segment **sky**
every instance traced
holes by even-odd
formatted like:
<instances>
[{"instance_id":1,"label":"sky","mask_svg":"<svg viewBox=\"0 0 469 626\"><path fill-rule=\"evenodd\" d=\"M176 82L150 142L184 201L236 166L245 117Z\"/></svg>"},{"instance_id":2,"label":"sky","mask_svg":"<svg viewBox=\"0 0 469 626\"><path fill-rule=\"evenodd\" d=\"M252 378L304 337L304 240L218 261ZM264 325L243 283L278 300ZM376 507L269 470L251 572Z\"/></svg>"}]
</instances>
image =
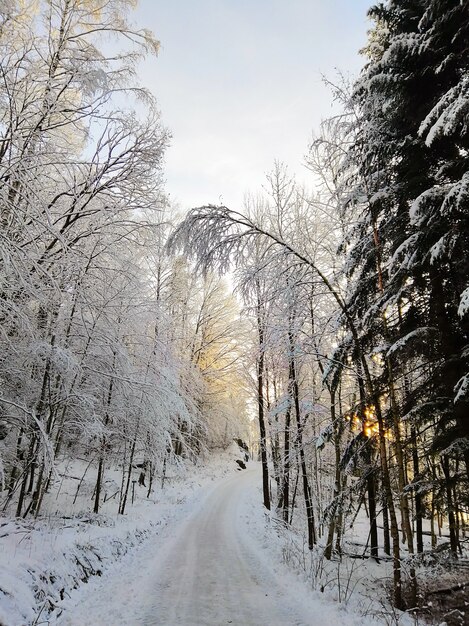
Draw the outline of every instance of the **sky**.
<instances>
[{"instance_id":1,"label":"sky","mask_svg":"<svg viewBox=\"0 0 469 626\"><path fill-rule=\"evenodd\" d=\"M163 123L172 133L171 145L167 151L165 172L169 197L183 209L213 203L241 209L245 193L260 191L275 160L286 163L299 182L308 185L309 175L303 164L312 133L318 130L320 121L332 113L332 92L323 84L323 75L333 81L337 80L339 70L346 75L356 76L365 61L357 52L366 43L366 32L370 25L365 15L372 0L140 0L134 19L139 26L152 30L161 43L160 55L143 63L139 69L140 80L154 93L158 101Z\"/></svg>"}]
</instances>

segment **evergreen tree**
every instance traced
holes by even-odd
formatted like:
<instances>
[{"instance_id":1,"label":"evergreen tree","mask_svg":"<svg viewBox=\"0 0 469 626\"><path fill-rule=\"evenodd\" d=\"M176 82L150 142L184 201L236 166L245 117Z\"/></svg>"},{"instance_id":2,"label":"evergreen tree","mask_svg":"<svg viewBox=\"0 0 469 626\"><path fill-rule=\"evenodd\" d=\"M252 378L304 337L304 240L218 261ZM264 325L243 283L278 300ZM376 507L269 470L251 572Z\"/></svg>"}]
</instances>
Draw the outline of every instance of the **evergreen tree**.
<instances>
[{"instance_id":1,"label":"evergreen tree","mask_svg":"<svg viewBox=\"0 0 469 626\"><path fill-rule=\"evenodd\" d=\"M375 325L386 319L392 341L387 353L396 368L410 357L422 367L408 403L424 405L423 416L427 419L438 418L433 447L453 455L463 455L469 468L468 442L469 424L466 417L469 397L468 356L468 270L469 246L468 141L469 87L467 45L469 38L469 3L455 0L414 1L390 0L371 9L370 15L377 21L367 51L370 61L356 87L352 103L360 108L356 140L352 153L361 186L367 201L351 256L360 269L353 300L355 314L363 316L376 344L381 339Z\"/></svg>"},{"instance_id":2,"label":"evergreen tree","mask_svg":"<svg viewBox=\"0 0 469 626\"><path fill-rule=\"evenodd\" d=\"M468 140L469 84L468 79L469 3L455 0L390 0L373 7L368 14L376 21L365 50L369 61L356 85L349 104L352 146L347 155L345 181L350 193L342 209L358 217L344 241L351 292L346 306L360 333L362 346L369 356L378 353L382 356L373 368L375 396L381 398L385 428L391 427L404 536L410 553L414 551L407 494L403 436L409 435L409 450L413 456L414 483L421 479L417 450L423 423L432 431L431 451L440 453L446 483L453 480L449 460L463 458L469 474L469 423L466 416L469 397L468 327L469 293L467 281L469 252ZM416 515L419 523L423 514L420 496L416 499ZM381 445L380 452L384 481L386 446ZM448 496L446 504L451 523L451 508L459 506ZM453 531L451 545L454 553L458 544ZM421 522L416 544L421 551Z\"/></svg>"}]
</instances>

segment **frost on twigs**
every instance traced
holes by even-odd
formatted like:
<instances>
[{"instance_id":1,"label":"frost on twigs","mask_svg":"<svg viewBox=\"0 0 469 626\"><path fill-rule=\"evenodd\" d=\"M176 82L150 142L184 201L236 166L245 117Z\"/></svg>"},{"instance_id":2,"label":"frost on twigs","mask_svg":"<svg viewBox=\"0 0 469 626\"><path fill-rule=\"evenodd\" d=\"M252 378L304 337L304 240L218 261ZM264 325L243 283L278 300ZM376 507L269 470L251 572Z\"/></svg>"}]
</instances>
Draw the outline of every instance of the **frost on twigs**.
<instances>
[{"instance_id":1,"label":"frost on twigs","mask_svg":"<svg viewBox=\"0 0 469 626\"><path fill-rule=\"evenodd\" d=\"M248 245L259 233L253 222L243 215L224 206L209 205L192 209L170 237L168 243L168 250L174 252L180 250L187 256L195 258L199 269L205 272L215 269L225 273L234 264L238 264L243 257L248 254Z\"/></svg>"}]
</instances>

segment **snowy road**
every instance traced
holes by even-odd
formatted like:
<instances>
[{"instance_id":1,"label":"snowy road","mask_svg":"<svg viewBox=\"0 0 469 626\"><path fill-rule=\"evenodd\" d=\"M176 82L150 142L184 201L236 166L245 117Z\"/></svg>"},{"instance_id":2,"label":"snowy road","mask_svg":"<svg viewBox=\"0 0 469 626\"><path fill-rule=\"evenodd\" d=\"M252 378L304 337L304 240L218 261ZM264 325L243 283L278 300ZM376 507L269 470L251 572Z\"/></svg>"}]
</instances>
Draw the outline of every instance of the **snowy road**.
<instances>
[{"instance_id":1,"label":"snowy road","mask_svg":"<svg viewBox=\"0 0 469 626\"><path fill-rule=\"evenodd\" d=\"M163 532L154 546L147 546L131 559L125 558L116 570L81 590L58 623L76 626L92 625L133 626L220 626L224 624L233 624L240 626L311 626L315 620L290 597L273 571L262 563L261 549L245 531L249 522L242 508L243 496L259 484L260 476L257 468L228 477L215 487L205 492L184 520Z\"/></svg>"},{"instance_id":2,"label":"snowy road","mask_svg":"<svg viewBox=\"0 0 469 626\"><path fill-rule=\"evenodd\" d=\"M285 600L277 588L273 579L265 580L266 572L261 572L243 533L238 508L243 492L254 476L258 480L257 472L248 471L232 478L218 487L206 500L202 509L181 529L155 573L155 593L153 605L145 621L145 626L167 625L196 626L231 624L259 626L281 626L306 623L293 618L291 606L284 607Z\"/></svg>"}]
</instances>

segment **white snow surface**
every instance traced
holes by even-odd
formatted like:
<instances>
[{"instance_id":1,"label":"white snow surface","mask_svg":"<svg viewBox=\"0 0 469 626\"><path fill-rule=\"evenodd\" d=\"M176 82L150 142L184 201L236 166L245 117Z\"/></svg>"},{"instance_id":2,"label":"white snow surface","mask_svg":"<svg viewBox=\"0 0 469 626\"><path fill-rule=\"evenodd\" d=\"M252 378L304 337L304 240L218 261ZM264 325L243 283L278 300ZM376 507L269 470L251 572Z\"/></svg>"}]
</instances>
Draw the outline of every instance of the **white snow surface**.
<instances>
[{"instance_id":1,"label":"white snow surface","mask_svg":"<svg viewBox=\"0 0 469 626\"><path fill-rule=\"evenodd\" d=\"M461 318L463 317L468 313L469 309L469 287L465 289L461 295L460 300L459 308L458 309L458 313Z\"/></svg>"},{"instance_id":2,"label":"white snow surface","mask_svg":"<svg viewBox=\"0 0 469 626\"><path fill-rule=\"evenodd\" d=\"M61 605L62 613L52 624L59 626L219 626L232 623L247 626L294 626L333 625L351 626L379 624L374 620L347 613L345 607L327 600L323 595L310 589L301 578L276 559L265 531L269 521L262 511L260 485L260 465L251 463L245 471L231 473L209 485L202 486L188 505L180 508L161 532L125 555L111 571L74 591Z\"/></svg>"},{"instance_id":3,"label":"white snow surface","mask_svg":"<svg viewBox=\"0 0 469 626\"><path fill-rule=\"evenodd\" d=\"M236 472L234 459L242 457L238 447L234 444L230 450L216 454L202 465L188 465L185 469L169 468L164 490L158 481L150 498L146 498L146 487L137 486L135 506L129 502L125 516L117 515L118 502L111 497L101 507L102 513L95 515L89 512L94 478L91 471L87 472L86 462L64 461L59 466L60 479L45 499L43 516L37 520L0 517L0 626L22 626L48 623L48 614L78 586L83 586L86 579L105 577L126 554L134 551L138 545L151 543L161 530L180 516L187 515L197 500L199 492L226 474ZM108 469L105 489L111 494L115 490L120 472ZM84 482L77 500L77 477L87 475L88 479Z\"/></svg>"},{"instance_id":4,"label":"white snow surface","mask_svg":"<svg viewBox=\"0 0 469 626\"><path fill-rule=\"evenodd\" d=\"M427 336L429 336L434 331L434 327L422 327L410 332L404 336L399 339L388 348L386 355L388 357L405 347L408 342L413 340L417 338L421 340Z\"/></svg>"},{"instance_id":5,"label":"white snow surface","mask_svg":"<svg viewBox=\"0 0 469 626\"><path fill-rule=\"evenodd\" d=\"M76 514L63 489L58 495L66 505L67 519L54 515L52 493L47 516L40 520L4 520L0 525L0 626L27 626L43 624L58 626L186 626L236 624L247 626L370 626L389 623L381 609L388 604L383 589L376 580L390 577L389 564L379 565L369 560L346 560L343 565L321 560L322 546L312 553L307 550L301 530L287 529L277 520L275 512L267 513L262 505L261 465L250 460L247 470L238 471L235 460L244 456L235 444L229 451L213 455L204 465L191 466L168 478L167 487L155 486L155 493L147 501L144 488L125 516L115 516L113 500L106 502L107 509L102 515ZM365 545L367 534L367 519L358 517L348 540Z\"/></svg>"},{"instance_id":6,"label":"white snow surface","mask_svg":"<svg viewBox=\"0 0 469 626\"><path fill-rule=\"evenodd\" d=\"M455 395L454 402L455 404L461 400L465 399L469 391L469 374L464 375L457 383L455 387L456 397Z\"/></svg>"},{"instance_id":7,"label":"white snow surface","mask_svg":"<svg viewBox=\"0 0 469 626\"><path fill-rule=\"evenodd\" d=\"M464 75L460 82L447 91L444 95L432 109L422 123L418 132L422 136L426 135L425 142L427 146L431 146L434 141L442 136L448 136L456 132L459 124L464 124L464 118L469 110L469 77Z\"/></svg>"}]
</instances>

